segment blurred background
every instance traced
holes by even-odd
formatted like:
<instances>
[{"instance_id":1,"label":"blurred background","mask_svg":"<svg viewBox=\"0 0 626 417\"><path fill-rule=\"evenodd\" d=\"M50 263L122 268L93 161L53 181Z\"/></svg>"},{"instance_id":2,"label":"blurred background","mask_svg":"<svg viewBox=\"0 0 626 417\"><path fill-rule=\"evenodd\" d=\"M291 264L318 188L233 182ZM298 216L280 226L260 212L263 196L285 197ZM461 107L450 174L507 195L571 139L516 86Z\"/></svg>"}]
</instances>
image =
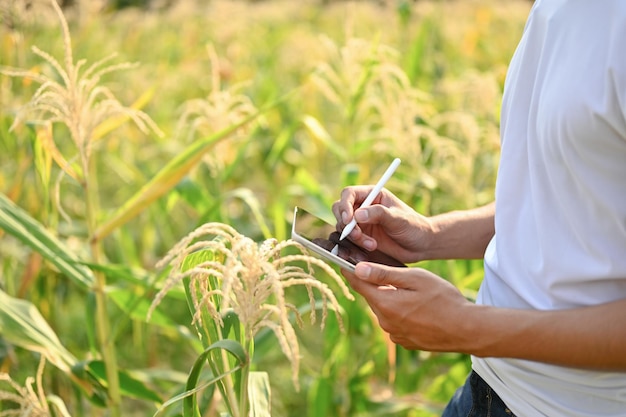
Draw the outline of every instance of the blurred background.
<instances>
[{"instance_id":1,"label":"blurred background","mask_svg":"<svg viewBox=\"0 0 626 417\"><path fill-rule=\"evenodd\" d=\"M395 156L404 161L386 187L424 215L482 205L492 200L498 163L500 102L509 60L520 37L532 2L524 0L387 1L277 0L65 0L60 2L70 31L64 35L62 22L47 0L2 0L0 7L0 217L0 290L18 307L10 312L8 300L0 320L0 369L21 387L37 374L41 353L48 358L40 383L44 392L59 398L72 416L108 415L106 400L97 399L107 378L88 378L80 370L102 357L97 341L101 325L108 328L110 345L120 367L137 385L127 384L122 403L123 416L153 416L161 403L182 390L189 368L201 350L181 287L170 293L149 322L145 314L164 277L154 264L181 238L205 222L224 222L255 241L289 238L292 211L296 204L332 222L331 206L346 185L375 182ZM363 301L342 300L345 333L331 317L324 330L305 324L298 332L302 357L299 392L291 384L290 367L271 334L262 334L256 342L253 367L270 373L273 416L436 416L470 370L468 356L409 351L390 343ZM433 261L420 264L456 284L471 299L483 276L481 261ZM294 293L290 302L297 306L308 304L307 295ZM16 406L0 394L0 410L12 410ZM181 415L180 406L173 405L161 415Z\"/></svg>"}]
</instances>

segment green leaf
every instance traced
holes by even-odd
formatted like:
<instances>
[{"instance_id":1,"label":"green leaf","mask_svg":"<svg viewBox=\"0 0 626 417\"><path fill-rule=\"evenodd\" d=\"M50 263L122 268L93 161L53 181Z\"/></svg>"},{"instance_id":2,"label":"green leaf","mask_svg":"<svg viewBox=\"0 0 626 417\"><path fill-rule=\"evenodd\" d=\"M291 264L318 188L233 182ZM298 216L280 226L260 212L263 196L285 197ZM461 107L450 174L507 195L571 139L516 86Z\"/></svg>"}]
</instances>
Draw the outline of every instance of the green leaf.
<instances>
[{"instance_id":1,"label":"green leaf","mask_svg":"<svg viewBox=\"0 0 626 417\"><path fill-rule=\"evenodd\" d=\"M258 199L254 194L253 191L247 188L238 188L226 194L226 198L236 198L241 200L249 207L257 222L262 232L265 239L268 239L272 237L272 234L269 228L264 219L260 203Z\"/></svg>"},{"instance_id":2,"label":"green leaf","mask_svg":"<svg viewBox=\"0 0 626 417\"><path fill-rule=\"evenodd\" d=\"M245 367L248 363L247 355L243 347L236 341L227 339L217 341L210 346L196 359L188 377L186 385L186 391L166 401L157 411L153 417L158 415L167 407L183 399L183 417L198 417L201 415L197 404L196 394L208 387L212 392L216 383L227 376ZM236 359L236 363L234 367L220 374L212 373L211 379L199 385L200 375L205 364L210 358L212 354L216 353L221 350L224 350Z\"/></svg>"},{"instance_id":3,"label":"green leaf","mask_svg":"<svg viewBox=\"0 0 626 417\"><path fill-rule=\"evenodd\" d=\"M184 201L199 212L204 212L210 208L210 204L215 198L208 193L206 189L188 178L184 178L176 185L175 190Z\"/></svg>"},{"instance_id":4,"label":"green leaf","mask_svg":"<svg viewBox=\"0 0 626 417\"><path fill-rule=\"evenodd\" d=\"M123 395L127 397L152 401L160 403L162 400L160 396L154 391L149 388L142 382L132 375L132 371L125 370L121 370L118 372L120 385L120 390ZM106 375L106 371L104 362L100 360L94 360L81 364L86 372L93 377L103 386L108 386Z\"/></svg>"},{"instance_id":5,"label":"green leaf","mask_svg":"<svg viewBox=\"0 0 626 417\"><path fill-rule=\"evenodd\" d=\"M266 372L249 372L248 388L248 392L250 407L250 417L271 417L271 392L268 373Z\"/></svg>"},{"instance_id":6,"label":"green leaf","mask_svg":"<svg viewBox=\"0 0 626 417\"><path fill-rule=\"evenodd\" d=\"M241 331L242 331L240 323L239 317L232 309L222 313L222 318L224 325L222 330L222 334L224 338L229 338L229 335L232 331L235 339L239 339Z\"/></svg>"},{"instance_id":7,"label":"green leaf","mask_svg":"<svg viewBox=\"0 0 626 417\"><path fill-rule=\"evenodd\" d=\"M195 325L196 330L200 336L203 345L207 348L214 342L220 339L219 333L217 325L206 309L204 309L200 312L201 316L201 322L196 322ZM192 268L201 263L209 261L216 260L215 252L208 250L200 250L185 257L181 266L181 272L184 272ZM192 281L188 278L184 278L183 283L191 316L195 315L195 308L193 302L193 292L201 290L191 286ZM219 300L216 299L216 304L219 305ZM215 295L216 298L220 297Z\"/></svg>"},{"instance_id":8,"label":"green leaf","mask_svg":"<svg viewBox=\"0 0 626 417\"><path fill-rule=\"evenodd\" d=\"M345 150L334 141L331 136L318 120L318 119L310 115L306 115L302 117L302 122L312 135L314 139L316 139L338 158L339 161L344 161L346 156Z\"/></svg>"},{"instance_id":9,"label":"green leaf","mask_svg":"<svg viewBox=\"0 0 626 417\"><path fill-rule=\"evenodd\" d=\"M197 359L193 366L188 379L186 387L188 395L185 395L183 412L185 417L190 417L199 415L199 411L197 408L196 393L207 386L212 384L246 366L248 362L246 353L242 345L235 341L228 339L224 339L216 342L204 351ZM216 376L208 382L200 386L198 384L200 374L205 362L209 359L211 354L217 350L224 350L231 354L237 361L233 368L221 374Z\"/></svg>"},{"instance_id":10,"label":"green leaf","mask_svg":"<svg viewBox=\"0 0 626 417\"><path fill-rule=\"evenodd\" d=\"M332 414L332 405L334 402L334 390L333 392L334 382L325 377L323 377L315 381L308 393L308 402L309 406L308 410L307 417L324 417Z\"/></svg>"},{"instance_id":11,"label":"green leaf","mask_svg":"<svg viewBox=\"0 0 626 417\"><path fill-rule=\"evenodd\" d=\"M279 161L284 158L284 155L287 150L291 148L292 144L292 139L294 136L294 127L289 127L282 130L281 131L273 142L272 147L266 159L266 165L268 169L274 172Z\"/></svg>"},{"instance_id":12,"label":"green leaf","mask_svg":"<svg viewBox=\"0 0 626 417\"><path fill-rule=\"evenodd\" d=\"M202 263L210 261L215 260L215 253L210 250L200 250L190 254L186 256L181 265L181 272L185 272Z\"/></svg>"},{"instance_id":13,"label":"green leaf","mask_svg":"<svg viewBox=\"0 0 626 417\"><path fill-rule=\"evenodd\" d=\"M40 254L48 261L58 268L61 272L85 289L89 289L93 286L94 278L92 272L77 259L72 256L72 252L40 223L6 197L4 194L0 193L0 227L32 249Z\"/></svg>"},{"instance_id":14,"label":"green leaf","mask_svg":"<svg viewBox=\"0 0 626 417\"><path fill-rule=\"evenodd\" d=\"M151 305L151 301L135 293L132 289L116 287L109 287L107 291L107 295L115 304L131 318L143 322L147 322L147 315ZM156 309L151 313L150 323L166 328L175 329L178 325L164 313Z\"/></svg>"},{"instance_id":15,"label":"green leaf","mask_svg":"<svg viewBox=\"0 0 626 417\"><path fill-rule=\"evenodd\" d=\"M83 265L87 266L90 270L102 272L109 278L139 285L146 288L153 289L154 287L150 279L152 278L152 274L145 270L144 269L121 264L100 264L88 262L82 262Z\"/></svg>"},{"instance_id":16,"label":"green leaf","mask_svg":"<svg viewBox=\"0 0 626 417\"><path fill-rule=\"evenodd\" d=\"M40 353L55 366L65 372L69 372L72 366L76 364L77 360L62 344L55 333L34 305L25 300L11 297L0 289L0 333L10 343L28 350Z\"/></svg>"}]
</instances>

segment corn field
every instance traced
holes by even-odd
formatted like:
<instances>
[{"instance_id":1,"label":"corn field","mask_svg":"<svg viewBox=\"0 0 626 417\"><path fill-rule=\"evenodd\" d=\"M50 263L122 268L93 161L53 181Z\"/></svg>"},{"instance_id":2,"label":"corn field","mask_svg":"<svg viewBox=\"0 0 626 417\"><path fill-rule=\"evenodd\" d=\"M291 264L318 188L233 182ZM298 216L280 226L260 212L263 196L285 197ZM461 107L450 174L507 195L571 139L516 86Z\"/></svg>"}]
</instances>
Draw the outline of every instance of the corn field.
<instances>
[{"instance_id":1,"label":"corn field","mask_svg":"<svg viewBox=\"0 0 626 417\"><path fill-rule=\"evenodd\" d=\"M530 4L521 0L338 2L273 0L254 2L227 0L164 2L163 7L116 9L78 1L61 9L53 0L6 0L0 9L0 416L377 416L436 417L471 369L467 355L408 351L390 342L363 300L353 295L335 271L289 239L294 205L334 222L330 209L344 186L375 182L394 157L404 161L386 187L425 216L485 204L493 198L499 151L499 111L507 65L522 32ZM420 264L453 282L471 299L482 279L482 262L477 261L430 261Z\"/></svg>"}]
</instances>

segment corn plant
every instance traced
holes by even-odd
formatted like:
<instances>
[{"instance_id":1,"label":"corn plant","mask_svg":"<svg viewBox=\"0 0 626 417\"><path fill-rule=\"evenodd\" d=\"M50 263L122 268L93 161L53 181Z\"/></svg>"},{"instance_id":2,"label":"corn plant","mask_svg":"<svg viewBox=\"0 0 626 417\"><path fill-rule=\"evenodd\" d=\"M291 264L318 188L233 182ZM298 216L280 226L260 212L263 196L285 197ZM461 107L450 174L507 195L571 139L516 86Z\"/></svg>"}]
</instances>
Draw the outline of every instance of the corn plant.
<instances>
[{"instance_id":1,"label":"corn plant","mask_svg":"<svg viewBox=\"0 0 626 417\"><path fill-rule=\"evenodd\" d=\"M193 321L205 349L192 369L187 386L191 389L167 403L191 396L185 403L185 416L201 416L195 400L199 371L206 360L210 364L212 380L218 387L230 416L237 417L252 415L270 416L267 377L258 373L250 373L250 365L254 351L254 339L261 329L268 328L273 332L282 351L291 363L293 384L299 390L298 376L300 360L299 346L292 322L301 323L301 315L296 307L288 302L284 292L291 287L305 287L309 298L311 323L316 321L316 306L315 289L321 296L322 307L321 327L325 324L328 308L332 309L341 324L340 308L334 293L328 285L316 278L314 267L324 272L332 278L346 298L354 300L345 283L335 271L320 259L310 256L300 244L291 240L280 242L270 239L259 245L227 225L219 223L209 223L198 228L175 245L156 267L170 266L171 272L151 307L156 307L167 292L180 282L184 282ZM283 251L295 247L300 253L283 255ZM253 389L258 383L263 390ZM202 240L206 236L214 239ZM304 268L297 263L305 263Z\"/></svg>"},{"instance_id":2,"label":"corn plant","mask_svg":"<svg viewBox=\"0 0 626 417\"><path fill-rule=\"evenodd\" d=\"M26 117L49 128L50 124L61 123L68 129L70 137L76 148L78 165L74 167L61 156L52 140L47 141L50 152L57 160L61 169L81 185L86 201L85 209L92 261L97 264L103 262L103 255L98 241L94 236L97 225L97 185L91 161L91 156L97 136L97 130L105 122L117 116L122 116L131 119L143 130L151 129L160 133L157 127L147 115L141 111L123 106L115 97L108 88L100 85L101 78L109 72L129 68L129 64L106 65L111 58L105 58L84 69L86 61L82 60L74 62L68 25L57 2L51 2L61 24L65 51L63 66L53 56L33 46L33 51L51 65L60 81L49 75L17 70L3 69L4 74L15 77L30 77L41 85L30 100L18 114L15 123L19 123ZM121 401L117 361L110 328L105 290L106 278L102 272L93 271L94 281L93 289L96 300L97 317L96 326L100 348L106 367L110 403L114 415L118 415Z\"/></svg>"},{"instance_id":3,"label":"corn plant","mask_svg":"<svg viewBox=\"0 0 626 417\"><path fill-rule=\"evenodd\" d=\"M63 36L65 57L62 64L51 55L34 46L32 50L56 72L53 76L29 70L2 67L1 72L7 76L33 80L40 85L31 99L18 113L12 129L25 120L37 126L37 140L49 159L54 161L66 176L80 185L84 194L87 241L90 249L89 260L78 259L43 226L1 195L3 207L0 218L0 227L40 253L45 259L58 267L81 285L82 290L90 291L95 299L95 324L100 354L103 360L105 375L99 375L102 387L106 389L104 404L110 409L113 416L121 415L122 388L119 378L127 378L119 370L108 306L105 260L101 244L106 236L142 211L147 206L174 186L191 170L206 151L219 141L255 118L258 112L246 116L216 133L196 141L167 165L132 198L107 221L100 224L97 217L100 212L96 168L93 164L92 154L98 141L113 129L129 119L143 131L162 134L150 117L140 110L122 105L101 81L106 74L119 70L133 68L131 64L109 64L112 57L105 58L87 67L85 59L74 63L69 27L57 2L53 0L51 4L59 19ZM17 327L7 327L6 323L17 320L14 311L2 310L7 317L2 330L13 342L34 350L45 350L48 340L38 340L36 345L29 344ZM51 130L54 124L64 125L75 148L76 156L67 158L59 151ZM62 370L69 371L79 364L74 358ZM85 263L95 266L91 270ZM88 369L93 375L94 366ZM159 397L148 394L153 400Z\"/></svg>"}]
</instances>

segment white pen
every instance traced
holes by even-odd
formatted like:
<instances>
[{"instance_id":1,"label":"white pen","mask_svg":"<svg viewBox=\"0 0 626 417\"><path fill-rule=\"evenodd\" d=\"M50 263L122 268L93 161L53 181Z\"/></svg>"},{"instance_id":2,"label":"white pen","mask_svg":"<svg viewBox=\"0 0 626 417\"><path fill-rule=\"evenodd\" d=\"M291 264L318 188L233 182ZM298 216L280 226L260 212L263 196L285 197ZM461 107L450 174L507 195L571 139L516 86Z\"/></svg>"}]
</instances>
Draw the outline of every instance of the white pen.
<instances>
[{"instance_id":1,"label":"white pen","mask_svg":"<svg viewBox=\"0 0 626 417\"><path fill-rule=\"evenodd\" d=\"M391 177L401 162L400 158L395 158L374 187L360 206L360 208L364 208L370 206L373 201L377 196L380 192L386 183ZM356 221L353 217L343 230L340 236L340 241L349 235L356 225ZM338 254L338 245L336 245L331 252L334 254Z\"/></svg>"}]
</instances>

